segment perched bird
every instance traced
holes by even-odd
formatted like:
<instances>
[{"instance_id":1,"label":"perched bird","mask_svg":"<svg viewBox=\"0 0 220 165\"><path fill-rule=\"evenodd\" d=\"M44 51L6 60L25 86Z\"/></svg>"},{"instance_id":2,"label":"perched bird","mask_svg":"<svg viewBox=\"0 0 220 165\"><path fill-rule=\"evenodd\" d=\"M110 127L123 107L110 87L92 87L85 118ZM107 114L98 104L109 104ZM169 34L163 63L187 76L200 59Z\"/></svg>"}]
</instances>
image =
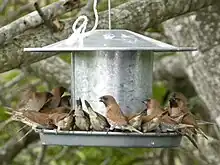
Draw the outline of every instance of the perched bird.
<instances>
[{"instance_id":1,"label":"perched bird","mask_svg":"<svg viewBox=\"0 0 220 165\"><path fill-rule=\"evenodd\" d=\"M106 108L106 116L111 126L110 129L115 129L113 128L118 127L123 130L126 129L130 131L134 131L142 134L143 133L139 131L129 124L126 118L122 112L119 105L117 103L113 96L109 95L106 95L99 98L100 103L101 102L103 102Z\"/></svg>"},{"instance_id":2,"label":"perched bird","mask_svg":"<svg viewBox=\"0 0 220 165\"><path fill-rule=\"evenodd\" d=\"M194 136L195 134L196 136L197 132L201 134L207 139L209 139L208 138L205 134L199 127L196 121L196 120L193 115L188 108L187 103L187 99L183 94L178 92L174 92L173 94L172 92L171 98L169 100L170 109L169 112L171 118L175 119L182 115L184 115L180 122L187 125L192 125L193 127L194 128L189 128L186 130L191 130Z\"/></svg>"},{"instance_id":3,"label":"perched bird","mask_svg":"<svg viewBox=\"0 0 220 165\"><path fill-rule=\"evenodd\" d=\"M72 110L70 108L66 107L59 107L55 108L51 108L53 109L49 108L45 108L40 110L39 112L44 113L50 114L57 113L68 113Z\"/></svg>"},{"instance_id":4,"label":"perched bird","mask_svg":"<svg viewBox=\"0 0 220 165\"><path fill-rule=\"evenodd\" d=\"M49 101L45 104L44 105L41 109L49 108L53 109L51 108L57 108L59 106L61 99L61 97L67 89L61 86L59 87L53 88L51 92L53 96L54 97L51 97L50 101Z\"/></svg>"},{"instance_id":5,"label":"perched bird","mask_svg":"<svg viewBox=\"0 0 220 165\"><path fill-rule=\"evenodd\" d=\"M53 96L54 95L49 92L36 92L31 89L28 89L24 91L21 95L21 99L17 107L17 110L25 110L34 111L38 111L48 102L52 99Z\"/></svg>"},{"instance_id":6,"label":"perched bird","mask_svg":"<svg viewBox=\"0 0 220 165\"><path fill-rule=\"evenodd\" d=\"M184 127L180 128L178 132L189 139L196 148L199 149L197 144L196 142L196 138L197 132L198 132L203 135L206 139L208 139L204 132L198 127L197 123L187 106L187 100L185 96L182 93L174 92L171 96L169 100L169 111L170 117L176 121L178 120L178 122L187 125ZM179 116L183 115L182 116L182 117Z\"/></svg>"},{"instance_id":7,"label":"perched bird","mask_svg":"<svg viewBox=\"0 0 220 165\"><path fill-rule=\"evenodd\" d=\"M64 95L66 96L62 96L60 102L59 106L64 107L71 108L71 96L69 95Z\"/></svg>"},{"instance_id":8,"label":"perched bird","mask_svg":"<svg viewBox=\"0 0 220 165\"><path fill-rule=\"evenodd\" d=\"M167 111L166 111L160 107L160 103L155 99L149 98L142 102L146 105L147 111L147 115L142 117L142 130L143 132L147 132L155 130L157 131L161 131L161 126L163 122L163 118L165 118L165 115L169 112Z\"/></svg>"},{"instance_id":9,"label":"perched bird","mask_svg":"<svg viewBox=\"0 0 220 165\"><path fill-rule=\"evenodd\" d=\"M101 131L108 130L110 127L110 125L105 117L97 112L93 110L93 109L87 100L84 101L86 106L87 107L90 120L91 124L91 128L96 131Z\"/></svg>"},{"instance_id":10,"label":"perched bird","mask_svg":"<svg viewBox=\"0 0 220 165\"><path fill-rule=\"evenodd\" d=\"M74 116L74 112L73 110L68 113L57 113L49 114L49 118L53 124L57 127L57 131L64 130L69 130L73 128Z\"/></svg>"},{"instance_id":11,"label":"perched bird","mask_svg":"<svg viewBox=\"0 0 220 165\"><path fill-rule=\"evenodd\" d=\"M76 104L77 106L75 110L75 126L80 130L89 131L90 129L90 123L89 114L83 110L82 106L82 102L80 98L78 99L80 100L76 100Z\"/></svg>"},{"instance_id":12,"label":"perched bird","mask_svg":"<svg viewBox=\"0 0 220 165\"><path fill-rule=\"evenodd\" d=\"M142 118L142 117L147 115L147 109L146 109L141 112L135 115L130 116L126 116L129 124L133 126L135 128L139 130L141 130Z\"/></svg>"},{"instance_id":13,"label":"perched bird","mask_svg":"<svg viewBox=\"0 0 220 165\"><path fill-rule=\"evenodd\" d=\"M43 114L39 112L33 111L28 111L22 110L24 111L13 111L12 115L12 119L16 121L19 121L33 128L37 128L52 129L56 128L56 126L50 122L49 115L47 114Z\"/></svg>"}]
</instances>

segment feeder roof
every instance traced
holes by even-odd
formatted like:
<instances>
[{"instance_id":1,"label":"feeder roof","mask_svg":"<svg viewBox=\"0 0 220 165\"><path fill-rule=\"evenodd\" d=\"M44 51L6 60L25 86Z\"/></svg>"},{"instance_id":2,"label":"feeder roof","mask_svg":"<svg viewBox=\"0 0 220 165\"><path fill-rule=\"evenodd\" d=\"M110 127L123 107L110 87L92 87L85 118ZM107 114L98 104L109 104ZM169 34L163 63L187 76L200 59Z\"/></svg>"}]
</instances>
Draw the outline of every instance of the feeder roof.
<instances>
[{"instance_id":1,"label":"feeder roof","mask_svg":"<svg viewBox=\"0 0 220 165\"><path fill-rule=\"evenodd\" d=\"M63 40L47 46L34 48L24 48L24 51L35 52L62 52L83 51L108 50L142 50L159 52L174 51L192 51L197 49L190 47L177 47L148 37L128 30L119 30L115 29L113 30L96 30L92 32L89 36L84 38L83 40L83 44L81 45L72 45L67 42L67 40Z\"/></svg>"}]
</instances>

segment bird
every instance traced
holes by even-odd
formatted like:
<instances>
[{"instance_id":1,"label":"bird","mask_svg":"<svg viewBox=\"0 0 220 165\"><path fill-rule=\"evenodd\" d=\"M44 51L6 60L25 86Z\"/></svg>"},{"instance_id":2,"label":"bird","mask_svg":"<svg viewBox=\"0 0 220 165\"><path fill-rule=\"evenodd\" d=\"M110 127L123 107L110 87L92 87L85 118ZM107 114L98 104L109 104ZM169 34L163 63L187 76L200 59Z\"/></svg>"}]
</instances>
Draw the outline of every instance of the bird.
<instances>
[{"instance_id":1,"label":"bird","mask_svg":"<svg viewBox=\"0 0 220 165\"><path fill-rule=\"evenodd\" d=\"M190 111L187 105L188 103L187 99L182 93L178 92L173 92L169 100L169 106L170 108L169 113L171 117L171 118L175 119L179 117L180 115L184 115L180 122L187 125L192 126L194 127L186 129L188 132L190 129L193 134L193 136L197 134L197 132L201 134L202 135L207 139L208 139L207 135L200 129L196 121L196 120L193 115Z\"/></svg>"},{"instance_id":2,"label":"bird","mask_svg":"<svg viewBox=\"0 0 220 165\"><path fill-rule=\"evenodd\" d=\"M108 130L110 127L110 125L105 117L99 113L93 110L93 109L87 100L84 100L85 104L87 108L91 124L91 128L96 131L101 131Z\"/></svg>"},{"instance_id":3,"label":"bird","mask_svg":"<svg viewBox=\"0 0 220 165\"><path fill-rule=\"evenodd\" d=\"M57 113L49 114L49 118L52 123L53 124L57 127L56 131L65 130L71 130L73 128L74 116L75 118L74 111L72 110L68 113Z\"/></svg>"},{"instance_id":4,"label":"bird","mask_svg":"<svg viewBox=\"0 0 220 165\"><path fill-rule=\"evenodd\" d=\"M118 104L113 96L109 95L104 95L99 98L99 101L103 103L105 105L106 109L106 116L108 120L110 125L111 125L110 130L115 129L113 128L118 127L123 130L125 130L126 129L130 131L134 131L138 133L143 134L143 133L136 129L128 123L127 119L121 110L120 106Z\"/></svg>"},{"instance_id":5,"label":"bird","mask_svg":"<svg viewBox=\"0 0 220 165\"><path fill-rule=\"evenodd\" d=\"M60 102L59 106L64 107L71 108L71 96L69 95L64 95L66 96L62 96Z\"/></svg>"},{"instance_id":6,"label":"bird","mask_svg":"<svg viewBox=\"0 0 220 165\"><path fill-rule=\"evenodd\" d=\"M91 125L89 117L89 114L83 110L81 98L77 99L79 100L76 100L75 116L75 124L76 128L80 129L78 130L89 131L90 129L90 125Z\"/></svg>"},{"instance_id":7,"label":"bird","mask_svg":"<svg viewBox=\"0 0 220 165\"><path fill-rule=\"evenodd\" d=\"M38 111L48 102L52 99L53 96L54 95L49 92L39 92L33 91L33 89L28 88L21 94L21 98L16 109L19 110L25 110L34 111Z\"/></svg>"},{"instance_id":8,"label":"bird","mask_svg":"<svg viewBox=\"0 0 220 165\"><path fill-rule=\"evenodd\" d=\"M126 116L129 124L133 126L135 128L139 130L141 130L142 118L142 117L147 115L147 109L144 109L144 110L137 114L130 116Z\"/></svg>"},{"instance_id":9,"label":"bird","mask_svg":"<svg viewBox=\"0 0 220 165\"><path fill-rule=\"evenodd\" d=\"M12 119L15 121L19 121L33 128L37 128L52 129L56 128L56 126L51 123L49 119L49 115L47 114L43 114L39 112L33 111L24 111L26 110L19 111L15 111L17 110L13 111L12 115Z\"/></svg>"},{"instance_id":10,"label":"bird","mask_svg":"<svg viewBox=\"0 0 220 165\"><path fill-rule=\"evenodd\" d=\"M158 131L162 131L161 128L162 124L164 127L163 121L165 117L165 116L168 112L161 108L160 104L157 100L152 98L149 98L145 100L142 102L146 105L147 111L146 109L147 115L142 117L142 131L144 132L155 131L155 129L158 133ZM168 124L167 122L166 124Z\"/></svg>"},{"instance_id":11,"label":"bird","mask_svg":"<svg viewBox=\"0 0 220 165\"><path fill-rule=\"evenodd\" d=\"M54 108L45 108L40 110L39 112L44 113L50 114L57 113L68 113L72 110L70 108L62 106Z\"/></svg>"},{"instance_id":12,"label":"bird","mask_svg":"<svg viewBox=\"0 0 220 165\"><path fill-rule=\"evenodd\" d=\"M45 104L44 105L41 109L42 110L46 108L52 108L50 109L54 108L57 108L59 105L61 100L61 96L63 95L66 90L67 92L67 89L61 86L57 87L56 87L52 89L51 94L53 95L49 101Z\"/></svg>"},{"instance_id":13,"label":"bird","mask_svg":"<svg viewBox=\"0 0 220 165\"><path fill-rule=\"evenodd\" d=\"M196 141L196 137L197 133L198 132L203 135L207 140L208 138L202 130L198 127L197 123L187 106L187 99L182 93L178 92L173 92L175 93L172 93L170 98L169 101L169 116L175 120L177 119L179 120L178 122L186 125L186 127L184 127L180 128L178 132L184 136L186 136L197 149L199 149L198 145ZM182 119L180 120L178 118L182 115L183 115Z\"/></svg>"}]
</instances>

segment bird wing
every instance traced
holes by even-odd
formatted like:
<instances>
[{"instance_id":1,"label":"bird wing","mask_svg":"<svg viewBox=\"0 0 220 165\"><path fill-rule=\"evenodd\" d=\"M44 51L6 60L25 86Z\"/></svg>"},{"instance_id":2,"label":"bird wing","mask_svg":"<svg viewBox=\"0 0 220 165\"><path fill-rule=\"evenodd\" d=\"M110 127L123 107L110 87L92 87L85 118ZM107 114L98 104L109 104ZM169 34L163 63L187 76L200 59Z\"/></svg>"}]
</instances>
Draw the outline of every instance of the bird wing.
<instances>
[{"instance_id":1,"label":"bird wing","mask_svg":"<svg viewBox=\"0 0 220 165\"><path fill-rule=\"evenodd\" d=\"M108 106L107 109L107 115L106 115L109 120L112 120L110 121L119 125L127 125L128 122L127 122L126 118L123 114L119 106L120 105L114 104L112 104Z\"/></svg>"}]
</instances>

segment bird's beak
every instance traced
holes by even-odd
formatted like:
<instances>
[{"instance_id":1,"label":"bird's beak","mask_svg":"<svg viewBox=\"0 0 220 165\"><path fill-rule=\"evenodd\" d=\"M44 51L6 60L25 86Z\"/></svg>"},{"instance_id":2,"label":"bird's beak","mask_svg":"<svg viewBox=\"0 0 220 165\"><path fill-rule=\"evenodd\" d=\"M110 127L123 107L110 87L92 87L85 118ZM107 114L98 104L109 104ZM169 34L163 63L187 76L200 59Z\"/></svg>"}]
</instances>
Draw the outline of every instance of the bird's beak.
<instances>
[{"instance_id":1,"label":"bird's beak","mask_svg":"<svg viewBox=\"0 0 220 165\"><path fill-rule=\"evenodd\" d=\"M99 102L103 102L104 101L102 97L100 97L99 100Z\"/></svg>"}]
</instances>

